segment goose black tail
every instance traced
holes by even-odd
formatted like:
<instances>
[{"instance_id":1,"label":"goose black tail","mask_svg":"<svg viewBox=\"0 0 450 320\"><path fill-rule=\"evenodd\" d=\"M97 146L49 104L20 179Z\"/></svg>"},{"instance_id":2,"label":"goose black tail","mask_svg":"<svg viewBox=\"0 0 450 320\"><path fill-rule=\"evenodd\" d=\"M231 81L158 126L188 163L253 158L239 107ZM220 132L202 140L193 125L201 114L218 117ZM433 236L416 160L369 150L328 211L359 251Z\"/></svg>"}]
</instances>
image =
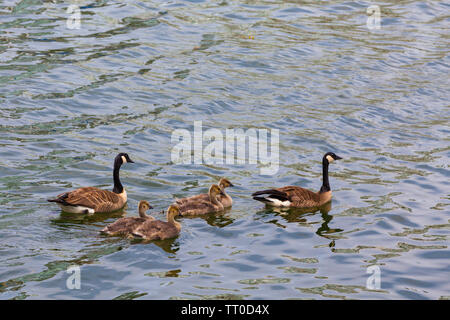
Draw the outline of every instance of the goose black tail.
<instances>
[{"instance_id":1,"label":"goose black tail","mask_svg":"<svg viewBox=\"0 0 450 320\"><path fill-rule=\"evenodd\" d=\"M58 198L52 199L47 199L48 202L52 202L59 203L65 205L71 205L64 200L67 199L68 195L68 193L64 193L64 194L58 196Z\"/></svg>"},{"instance_id":2,"label":"goose black tail","mask_svg":"<svg viewBox=\"0 0 450 320\"><path fill-rule=\"evenodd\" d=\"M287 194L283 192L273 189L268 190L258 191L252 194L253 198L256 200L261 201L265 200L265 202L271 202L265 198L279 199L277 200L284 201L289 200ZM261 195L268 195L265 197L257 197Z\"/></svg>"},{"instance_id":3,"label":"goose black tail","mask_svg":"<svg viewBox=\"0 0 450 320\"><path fill-rule=\"evenodd\" d=\"M263 197L259 197L255 196L254 198L253 196L253 199L264 203L270 203L273 202Z\"/></svg>"},{"instance_id":4,"label":"goose black tail","mask_svg":"<svg viewBox=\"0 0 450 320\"><path fill-rule=\"evenodd\" d=\"M47 199L48 202L63 203L63 200L59 199Z\"/></svg>"}]
</instances>

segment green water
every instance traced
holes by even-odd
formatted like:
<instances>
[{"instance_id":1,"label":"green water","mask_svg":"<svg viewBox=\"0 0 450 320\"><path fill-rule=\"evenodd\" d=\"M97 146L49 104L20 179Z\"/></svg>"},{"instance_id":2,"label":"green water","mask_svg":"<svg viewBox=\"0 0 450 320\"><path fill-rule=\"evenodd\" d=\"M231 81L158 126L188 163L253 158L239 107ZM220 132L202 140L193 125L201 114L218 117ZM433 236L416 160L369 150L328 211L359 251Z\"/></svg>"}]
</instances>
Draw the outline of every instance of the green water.
<instances>
[{"instance_id":1,"label":"green water","mask_svg":"<svg viewBox=\"0 0 450 320\"><path fill-rule=\"evenodd\" d=\"M0 299L390 299L437 299L450 297L449 268L449 155L449 71L448 4L443 1L376 1L381 9L381 29L368 30L366 10L373 2L357 1L119 1L8 0L0 2ZM172 132L180 128L192 131L195 120L201 120L205 129L280 129L279 171L274 176L261 175L258 165L196 164L171 164ZM236 186L227 190L234 200L233 208L221 215L180 220L183 233L173 240L146 244L101 236L98 231L121 216L135 216L138 200L149 200L158 219L174 199L203 192L221 177L228 177ZM127 152L136 163L124 166L120 175L130 198L125 212L87 216L65 214L45 200L63 191L83 186L112 187L112 161L117 152ZM333 193L332 207L313 212L282 212L268 209L250 198L253 191L288 185L298 185L318 191L321 183L321 156L331 150L345 159L330 165L330 182ZM67 29L68 4L79 4L82 13L80 29ZM66 285L69 265L81 266L81 289L69 290ZM376 265L380 268L381 289L367 289L368 267Z\"/></svg>"}]
</instances>

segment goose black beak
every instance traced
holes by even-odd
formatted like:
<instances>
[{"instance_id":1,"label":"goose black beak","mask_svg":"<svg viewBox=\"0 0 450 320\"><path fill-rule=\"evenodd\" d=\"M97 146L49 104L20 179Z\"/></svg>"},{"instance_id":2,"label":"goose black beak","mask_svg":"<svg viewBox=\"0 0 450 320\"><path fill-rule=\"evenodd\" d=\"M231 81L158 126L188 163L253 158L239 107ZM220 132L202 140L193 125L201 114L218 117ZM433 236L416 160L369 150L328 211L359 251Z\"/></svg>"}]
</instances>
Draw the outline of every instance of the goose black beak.
<instances>
[{"instance_id":1,"label":"goose black beak","mask_svg":"<svg viewBox=\"0 0 450 320\"><path fill-rule=\"evenodd\" d=\"M336 155L335 160L338 160L343 159L343 158Z\"/></svg>"},{"instance_id":2,"label":"goose black beak","mask_svg":"<svg viewBox=\"0 0 450 320\"><path fill-rule=\"evenodd\" d=\"M234 187L234 186L231 182L229 183L230 187Z\"/></svg>"}]
</instances>

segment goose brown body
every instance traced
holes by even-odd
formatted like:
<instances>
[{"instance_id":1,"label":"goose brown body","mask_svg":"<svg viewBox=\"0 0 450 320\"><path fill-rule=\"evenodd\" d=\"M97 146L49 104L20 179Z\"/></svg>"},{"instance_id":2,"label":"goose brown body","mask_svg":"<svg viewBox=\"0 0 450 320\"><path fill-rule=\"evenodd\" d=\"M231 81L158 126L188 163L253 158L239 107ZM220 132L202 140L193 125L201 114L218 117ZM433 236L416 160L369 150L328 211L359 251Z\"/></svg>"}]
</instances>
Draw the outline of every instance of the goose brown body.
<instances>
[{"instance_id":1,"label":"goose brown body","mask_svg":"<svg viewBox=\"0 0 450 320\"><path fill-rule=\"evenodd\" d=\"M146 240L163 240L173 238L179 235L181 230L181 226L174 218L180 214L178 205L171 205L167 212L167 222L162 221L158 220L146 220L133 230L132 235L138 238Z\"/></svg>"},{"instance_id":2,"label":"goose brown body","mask_svg":"<svg viewBox=\"0 0 450 320\"><path fill-rule=\"evenodd\" d=\"M187 215L202 215L221 211L224 209L224 205L219 201L219 196L223 195L223 192L218 185L214 184L210 188L208 193L206 197L202 194L186 198L176 200L177 205L179 206L180 214L184 216Z\"/></svg>"},{"instance_id":3,"label":"goose brown body","mask_svg":"<svg viewBox=\"0 0 450 320\"><path fill-rule=\"evenodd\" d=\"M259 200L263 202L265 198L260 198L256 196L261 195L268 195L269 198L276 199L280 201L280 205L275 205L275 204L279 203L277 201L273 202L276 207L277 206L284 206L301 208L302 207L311 207L320 206L330 201L331 199L331 190L323 193L318 192L314 192L297 186L287 186L285 187L255 192L253 196L255 200Z\"/></svg>"},{"instance_id":4,"label":"goose brown body","mask_svg":"<svg viewBox=\"0 0 450 320\"><path fill-rule=\"evenodd\" d=\"M54 199L48 199L47 201L57 203L63 211L73 213L93 213L97 212L101 213L112 212L123 208L127 201L127 194L120 181L119 174L120 167L124 163L133 163L133 162L126 153L120 153L115 157L114 164L113 178L114 180L114 187L112 191L102 189L94 187L84 187L60 194Z\"/></svg>"},{"instance_id":5,"label":"goose brown body","mask_svg":"<svg viewBox=\"0 0 450 320\"><path fill-rule=\"evenodd\" d=\"M342 159L342 158L330 152L325 154L322 161L323 173L323 182L320 191L316 192L297 186L289 186L260 191L258 191L252 194L253 199L264 203L270 206L282 207L305 208L322 206L330 201L332 197L331 189L329 184L328 173L328 166L332 161Z\"/></svg>"},{"instance_id":6,"label":"goose brown body","mask_svg":"<svg viewBox=\"0 0 450 320\"><path fill-rule=\"evenodd\" d=\"M153 217L146 214L145 211L152 208L147 201L142 200L139 204L139 217L127 217L121 218L114 222L115 223L110 224L100 231L101 233L113 236L131 236L135 229L146 221L151 221L155 219Z\"/></svg>"},{"instance_id":7,"label":"goose brown body","mask_svg":"<svg viewBox=\"0 0 450 320\"><path fill-rule=\"evenodd\" d=\"M58 195L54 201L63 206L70 206L75 207L79 206L93 209L96 212L112 212L123 208L128 199L125 190L120 194L115 193L111 191L101 189L94 187L84 187Z\"/></svg>"}]
</instances>

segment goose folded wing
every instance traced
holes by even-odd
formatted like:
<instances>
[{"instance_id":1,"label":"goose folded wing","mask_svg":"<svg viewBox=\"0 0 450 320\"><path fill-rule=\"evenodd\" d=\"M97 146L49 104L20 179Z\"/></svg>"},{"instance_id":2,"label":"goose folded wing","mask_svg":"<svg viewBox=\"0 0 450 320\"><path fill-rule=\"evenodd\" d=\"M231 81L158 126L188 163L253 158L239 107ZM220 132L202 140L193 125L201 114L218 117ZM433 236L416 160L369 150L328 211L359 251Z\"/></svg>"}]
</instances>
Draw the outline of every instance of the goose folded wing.
<instances>
[{"instance_id":1,"label":"goose folded wing","mask_svg":"<svg viewBox=\"0 0 450 320\"><path fill-rule=\"evenodd\" d=\"M307 189L295 186L288 186L280 188L265 190L256 192L251 195L254 196L267 195L267 197L275 199L282 201L289 201L294 205L301 202L302 203L306 201L319 201L319 195Z\"/></svg>"},{"instance_id":2,"label":"goose folded wing","mask_svg":"<svg viewBox=\"0 0 450 320\"><path fill-rule=\"evenodd\" d=\"M96 209L103 208L111 206L112 208L116 204L121 202L121 197L114 193L110 191L92 187L86 188L81 188L71 192L67 193L63 199L68 205L77 206L82 206Z\"/></svg>"}]
</instances>

